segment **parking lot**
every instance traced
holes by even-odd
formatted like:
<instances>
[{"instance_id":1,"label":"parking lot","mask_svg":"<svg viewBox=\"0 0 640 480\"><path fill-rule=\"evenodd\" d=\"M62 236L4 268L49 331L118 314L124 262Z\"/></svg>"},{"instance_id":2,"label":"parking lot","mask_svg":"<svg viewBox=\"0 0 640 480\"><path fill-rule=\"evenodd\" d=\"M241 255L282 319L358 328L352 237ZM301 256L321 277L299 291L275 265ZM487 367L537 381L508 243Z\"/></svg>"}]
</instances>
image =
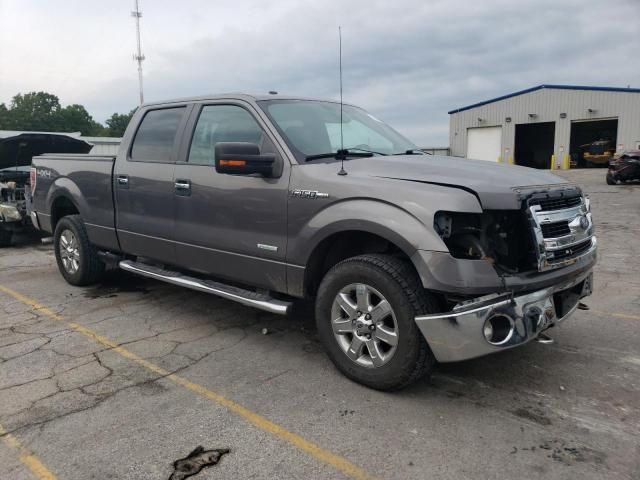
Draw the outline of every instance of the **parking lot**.
<instances>
[{"instance_id":1,"label":"parking lot","mask_svg":"<svg viewBox=\"0 0 640 480\"><path fill-rule=\"evenodd\" d=\"M193 479L304 478L474 479L489 478L602 479L640 479L640 185L607 186L603 169L563 172L591 195L600 249L593 296L587 299L590 311L579 310L560 328L550 333L556 342L551 345L532 343L522 348L471 361L438 366L433 376L397 393L380 393L350 382L335 370L317 342L309 307L300 304L288 318L256 311L215 297L115 272L101 285L84 289L69 286L58 273L52 247L30 238L0 252L0 446L0 479L169 479L175 462L200 445L206 450L230 449L217 464L206 468Z\"/></svg>"}]
</instances>

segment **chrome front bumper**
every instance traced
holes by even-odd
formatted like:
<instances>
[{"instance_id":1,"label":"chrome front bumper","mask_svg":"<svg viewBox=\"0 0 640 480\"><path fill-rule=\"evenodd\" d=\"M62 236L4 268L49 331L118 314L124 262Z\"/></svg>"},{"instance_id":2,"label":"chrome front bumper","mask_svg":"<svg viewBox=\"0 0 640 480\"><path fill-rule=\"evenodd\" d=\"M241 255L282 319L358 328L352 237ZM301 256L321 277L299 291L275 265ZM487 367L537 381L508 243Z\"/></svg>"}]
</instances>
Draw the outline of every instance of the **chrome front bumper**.
<instances>
[{"instance_id":1,"label":"chrome front bumper","mask_svg":"<svg viewBox=\"0 0 640 480\"><path fill-rule=\"evenodd\" d=\"M451 312L417 316L415 320L436 358L440 362L450 362L470 359L522 345L534 339L543 331L565 320L577 307L580 299L591 294L592 286L592 272L589 271L569 281L540 290L516 296L509 293L488 295L458 304ZM483 331L486 321L493 316L501 316L503 320L508 319L512 326L511 332L505 340L499 344L488 343Z\"/></svg>"}]
</instances>

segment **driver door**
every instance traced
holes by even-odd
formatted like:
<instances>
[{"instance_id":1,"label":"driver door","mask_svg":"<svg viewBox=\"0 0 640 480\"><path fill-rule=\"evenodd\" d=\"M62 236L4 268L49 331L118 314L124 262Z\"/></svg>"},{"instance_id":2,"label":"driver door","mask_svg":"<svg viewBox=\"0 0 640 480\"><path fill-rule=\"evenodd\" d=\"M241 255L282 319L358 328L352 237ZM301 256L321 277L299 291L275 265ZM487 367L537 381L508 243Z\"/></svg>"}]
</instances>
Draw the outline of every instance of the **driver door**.
<instances>
[{"instance_id":1,"label":"driver door","mask_svg":"<svg viewBox=\"0 0 640 480\"><path fill-rule=\"evenodd\" d=\"M182 266L209 275L280 291L286 291L285 263L287 228L287 204L290 166L250 106L240 102L225 102L197 106L190 121L191 129L190 142L182 148L183 157L174 170L175 200L175 231L177 263ZM245 142L257 144L262 153L274 153L281 173L277 178L268 178L258 175L237 175L216 173L214 146L220 142Z\"/></svg>"}]
</instances>

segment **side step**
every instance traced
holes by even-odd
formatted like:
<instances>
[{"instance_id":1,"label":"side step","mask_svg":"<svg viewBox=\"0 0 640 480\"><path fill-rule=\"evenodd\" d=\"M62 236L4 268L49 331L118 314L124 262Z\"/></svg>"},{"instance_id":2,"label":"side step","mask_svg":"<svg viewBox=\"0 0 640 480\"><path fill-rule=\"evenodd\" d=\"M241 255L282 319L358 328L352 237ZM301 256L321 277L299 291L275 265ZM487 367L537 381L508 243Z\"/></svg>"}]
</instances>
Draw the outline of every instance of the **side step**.
<instances>
[{"instance_id":1,"label":"side step","mask_svg":"<svg viewBox=\"0 0 640 480\"><path fill-rule=\"evenodd\" d=\"M127 260L119 261L119 267L123 270L154 279L199 291L216 295L226 299L234 301L244 305L266 311L275 314L286 315L292 303L290 302L274 299L267 295L209 280L204 280L184 275L178 272L167 270L142 263Z\"/></svg>"}]
</instances>

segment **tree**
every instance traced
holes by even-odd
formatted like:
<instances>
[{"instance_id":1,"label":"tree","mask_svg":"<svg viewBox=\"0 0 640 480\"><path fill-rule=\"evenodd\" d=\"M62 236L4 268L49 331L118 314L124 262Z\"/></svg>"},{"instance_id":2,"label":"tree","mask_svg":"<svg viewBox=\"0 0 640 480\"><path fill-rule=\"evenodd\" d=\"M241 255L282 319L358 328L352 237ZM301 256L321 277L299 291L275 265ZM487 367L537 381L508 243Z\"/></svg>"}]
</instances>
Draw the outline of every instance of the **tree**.
<instances>
[{"instance_id":1,"label":"tree","mask_svg":"<svg viewBox=\"0 0 640 480\"><path fill-rule=\"evenodd\" d=\"M121 114L115 113L105 122L108 128L108 135L115 137L122 137L136 109L132 109L128 114Z\"/></svg>"},{"instance_id":2,"label":"tree","mask_svg":"<svg viewBox=\"0 0 640 480\"><path fill-rule=\"evenodd\" d=\"M77 104L73 104L60 109L58 121L61 131L80 131L85 136L97 136L104 135L105 128L102 125L95 121L82 105Z\"/></svg>"},{"instance_id":3,"label":"tree","mask_svg":"<svg viewBox=\"0 0 640 480\"><path fill-rule=\"evenodd\" d=\"M85 136L122 136L133 114L135 109L127 114L121 114L115 113L106 121L108 128L93 119L84 106L77 104L69 105L63 108L57 96L44 92L31 92L29 93L15 95L8 108L4 103L0 103L0 130L14 130L55 132L80 132Z\"/></svg>"},{"instance_id":4,"label":"tree","mask_svg":"<svg viewBox=\"0 0 640 480\"><path fill-rule=\"evenodd\" d=\"M21 130L48 131L55 131L58 121L58 116L61 108L58 97L45 92L31 92L23 95L18 93L12 100L10 111L11 121L14 129Z\"/></svg>"},{"instance_id":5,"label":"tree","mask_svg":"<svg viewBox=\"0 0 640 480\"><path fill-rule=\"evenodd\" d=\"M7 129L11 129L10 120L10 114L9 110L4 103L0 103L0 130L4 129L9 130Z\"/></svg>"}]
</instances>

